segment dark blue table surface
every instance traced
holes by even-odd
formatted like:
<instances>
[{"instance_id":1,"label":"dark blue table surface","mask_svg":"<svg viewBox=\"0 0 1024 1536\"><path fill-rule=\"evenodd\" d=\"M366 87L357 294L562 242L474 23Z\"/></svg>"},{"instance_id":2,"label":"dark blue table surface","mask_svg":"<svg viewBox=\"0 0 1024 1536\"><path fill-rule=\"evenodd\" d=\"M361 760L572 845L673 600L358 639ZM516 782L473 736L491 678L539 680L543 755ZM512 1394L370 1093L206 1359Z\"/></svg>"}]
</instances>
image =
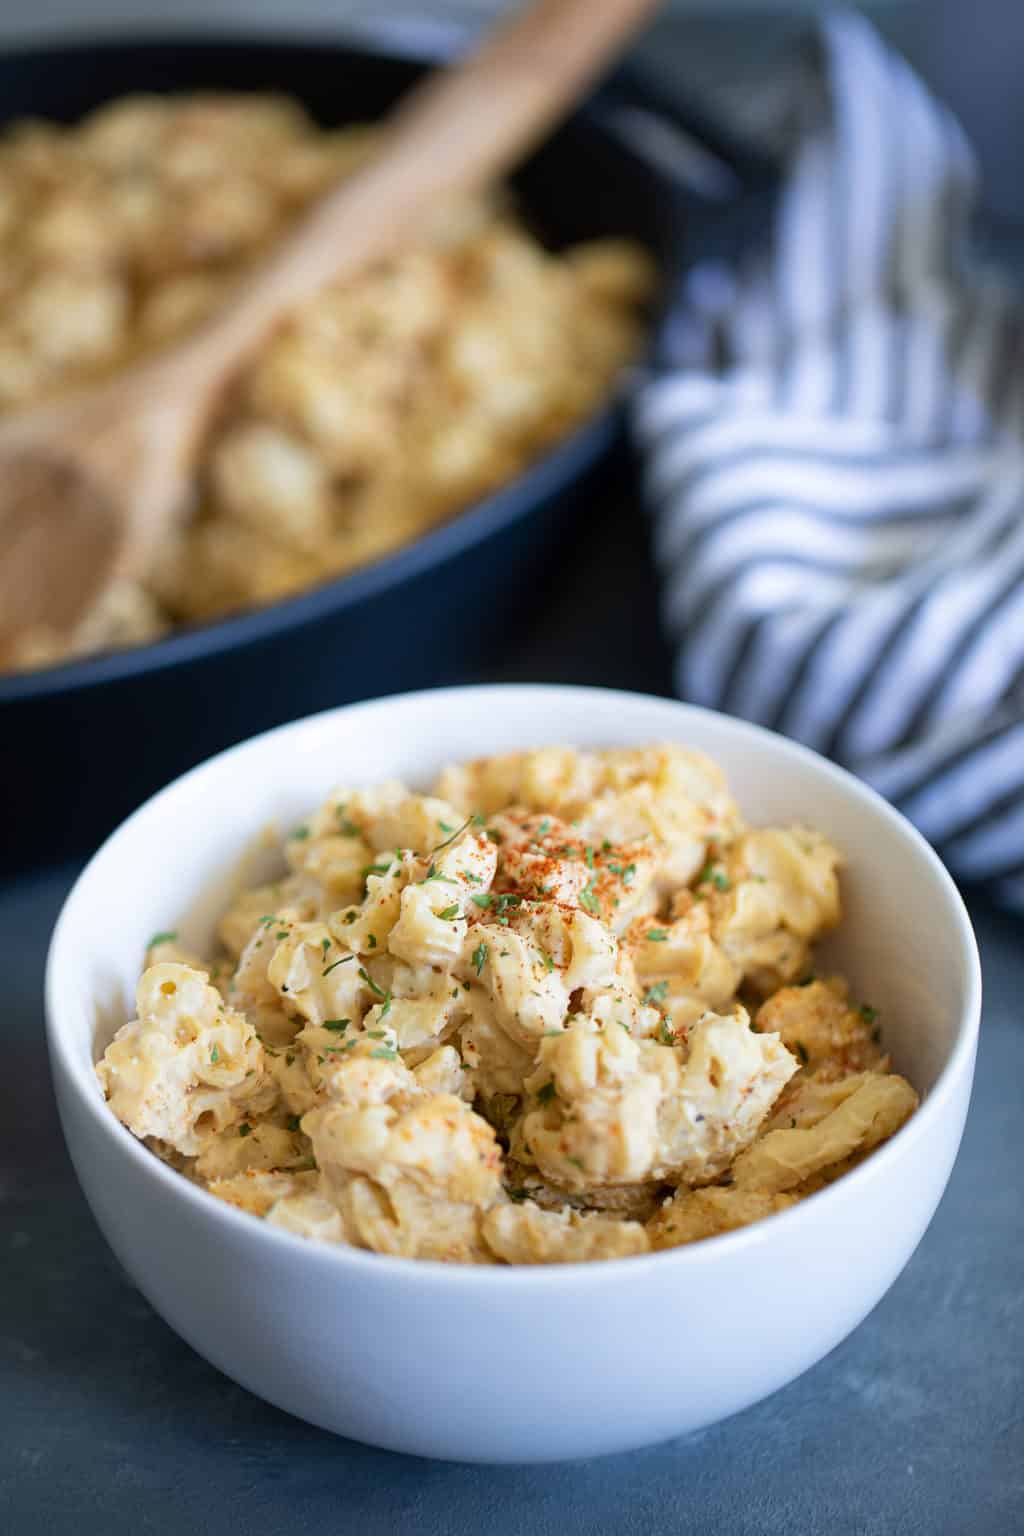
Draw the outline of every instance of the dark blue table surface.
<instances>
[{"instance_id":1,"label":"dark blue table surface","mask_svg":"<svg viewBox=\"0 0 1024 1536\"><path fill-rule=\"evenodd\" d=\"M1024 1529L1024 1125L1020 1105L1024 1073L1023 962L1020 924L976 904L987 998L974 1098L961 1155L936 1218L906 1271L868 1320L825 1361L765 1403L713 1429L633 1455L538 1469L492 1469L428 1463L343 1442L267 1406L220 1375L165 1327L119 1270L84 1205L61 1140L44 1051L39 993L46 937L73 871L64 869L0 892L3 998L0 1025L0 1526L6 1532L254 1536L306 1530L517 1536L576 1536L585 1532L689 1531L753 1536L1008 1533Z\"/></svg>"},{"instance_id":2,"label":"dark blue table surface","mask_svg":"<svg viewBox=\"0 0 1024 1536\"><path fill-rule=\"evenodd\" d=\"M320 1529L374 1536L407 1531L442 1536L529 1536L686 1531L734 1536L1006 1534L1024 1530L1024 1115L1024 928L973 900L987 990L975 1092L963 1148L946 1196L915 1257L880 1306L832 1356L769 1401L711 1430L625 1457L536 1469L490 1469L426 1463L360 1447L293 1420L227 1381L182 1343L147 1306L112 1259L81 1197L61 1141L43 1044L41 990L45 945L74 870L68 866L0 889L0 1533L251 1536ZM594 509L588 550L552 573L541 616L497 675L669 690L671 666L658 637L652 579L639 520L620 494ZM705 25L676 35L684 59L688 35L721 67L731 56L728 36ZM744 25L737 49L748 59L778 31Z\"/></svg>"}]
</instances>

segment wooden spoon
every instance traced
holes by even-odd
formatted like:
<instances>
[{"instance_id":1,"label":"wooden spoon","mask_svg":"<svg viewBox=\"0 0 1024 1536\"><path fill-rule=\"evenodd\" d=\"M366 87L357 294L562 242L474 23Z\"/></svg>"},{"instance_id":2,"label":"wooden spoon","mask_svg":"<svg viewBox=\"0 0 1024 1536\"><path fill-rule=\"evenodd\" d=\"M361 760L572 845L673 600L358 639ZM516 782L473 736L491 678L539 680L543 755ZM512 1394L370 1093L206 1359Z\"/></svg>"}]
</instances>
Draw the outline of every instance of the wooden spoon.
<instances>
[{"instance_id":1,"label":"wooden spoon","mask_svg":"<svg viewBox=\"0 0 1024 1536\"><path fill-rule=\"evenodd\" d=\"M365 168L326 194L243 282L224 306L181 344L102 383L0 423L0 658L26 628L43 625L69 636L115 580L142 576L177 515L187 502L196 451L227 378L289 310L324 286L390 254L424 226L439 200L478 188L507 169L537 143L651 12L658 0L538 0L499 28L469 60L435 74L406 97L388 121L382 149Z\"/></svg>"}]
</instances>

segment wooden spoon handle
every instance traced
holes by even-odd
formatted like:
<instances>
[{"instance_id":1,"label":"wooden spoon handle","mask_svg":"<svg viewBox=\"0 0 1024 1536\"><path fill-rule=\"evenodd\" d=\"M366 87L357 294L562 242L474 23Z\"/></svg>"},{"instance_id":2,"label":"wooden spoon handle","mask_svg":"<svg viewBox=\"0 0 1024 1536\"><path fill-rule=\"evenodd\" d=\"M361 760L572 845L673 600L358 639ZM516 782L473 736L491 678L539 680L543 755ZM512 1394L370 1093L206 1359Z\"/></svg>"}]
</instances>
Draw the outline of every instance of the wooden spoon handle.
<instances>
[{"instance_id":1,"label":"wooden spoon handle","mask_svg":"<svg viewBox=\"0 0 1024 1536\"><path fill-rule=\"evenodd\" d=\"M519 159L572 103L657 4L659 0L537 0L492 33L476 53L454 67L437 72L405 98L388 123L383 144L367 167L328 193L183 350L209 376L216 377L256 345L285 313L329 282L349 275L409 240L412 225L423 221L440 199L480 187Z\"/></svg>"}]
</instances>

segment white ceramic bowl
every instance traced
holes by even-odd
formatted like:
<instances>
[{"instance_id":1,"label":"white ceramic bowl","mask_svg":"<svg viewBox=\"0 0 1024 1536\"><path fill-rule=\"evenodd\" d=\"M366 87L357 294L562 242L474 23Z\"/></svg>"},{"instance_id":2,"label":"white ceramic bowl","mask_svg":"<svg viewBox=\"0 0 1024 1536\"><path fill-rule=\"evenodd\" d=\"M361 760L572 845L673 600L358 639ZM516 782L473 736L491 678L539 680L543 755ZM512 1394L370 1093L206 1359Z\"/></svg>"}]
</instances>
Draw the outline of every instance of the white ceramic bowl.
<instances>
[{"instance_id":1,"label":"white ceramic bowl","mask_svg":"<svg viewBox=\"0 0 1024 1536\"><path fill-rule=\"evenodd\" d=\"M980 967L968 917L949 876L916 831L870 790L807 750L747 724L673 702L598 690L525 686L424 692L341 709L272 731L204 763L148 802L97 852L68 897L51 943L46 984L49 1047L64 1131L83 1189L112 1248L153 1306L202 1355L253 1392L318 1425L371 1444L433 1457L493 1461L545 1460L625 1450L712 1423L764 1397L806 1370L844 1338L879 1300L914 1252L946 1185L962 1133L971 1084L980 1006ZM269 821L289 827L338 782L366 783L395 775L424 786L446 760L547 743L635 745L664 739L690 743L718 759L752 822L805 820L825 831L846 854L844 923L828 954L883 1011L887 1043L925 1101L906 1127L853 1173L788 1212L739 1232L666 1253L605 1263L537 1268L476 1268L397 1259L305 1241L218 1202L160 1163L117 1122L102 1101L92 1065L118 1024L128 1017L145 941L157 929L176 926L190 945L204 945L244 852Z\"/></svg>"}]
</instances>

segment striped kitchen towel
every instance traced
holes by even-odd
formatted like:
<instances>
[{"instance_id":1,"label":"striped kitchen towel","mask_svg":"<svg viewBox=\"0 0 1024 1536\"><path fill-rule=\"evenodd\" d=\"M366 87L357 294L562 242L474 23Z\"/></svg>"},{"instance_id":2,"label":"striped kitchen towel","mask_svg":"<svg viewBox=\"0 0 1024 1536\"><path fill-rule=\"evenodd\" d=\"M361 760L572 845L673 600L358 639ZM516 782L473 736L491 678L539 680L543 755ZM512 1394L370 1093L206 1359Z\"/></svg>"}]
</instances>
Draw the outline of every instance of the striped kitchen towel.
<instances>
[{"instance_id":1,"label":"striped kitchen towel","mask_svg":"<svg viewBox=\"0 0 1024 1536\"><path fill-rule=\"evenodd\" d=\"M1002 900L1024 907L1024 309L1008 285L968 265L966 245L976 175L961 128L862 18L842 13L825 24L798 104L800 129L780 198L771 251L752 254L732 269L701 267L690 273L661 358L637 392L634 422L644 453L667 627L677 646L676 683L682 696L769 725L838 759L886 794L929 836L957 877L988 882Z\"/></svg>"}]
</instances>

